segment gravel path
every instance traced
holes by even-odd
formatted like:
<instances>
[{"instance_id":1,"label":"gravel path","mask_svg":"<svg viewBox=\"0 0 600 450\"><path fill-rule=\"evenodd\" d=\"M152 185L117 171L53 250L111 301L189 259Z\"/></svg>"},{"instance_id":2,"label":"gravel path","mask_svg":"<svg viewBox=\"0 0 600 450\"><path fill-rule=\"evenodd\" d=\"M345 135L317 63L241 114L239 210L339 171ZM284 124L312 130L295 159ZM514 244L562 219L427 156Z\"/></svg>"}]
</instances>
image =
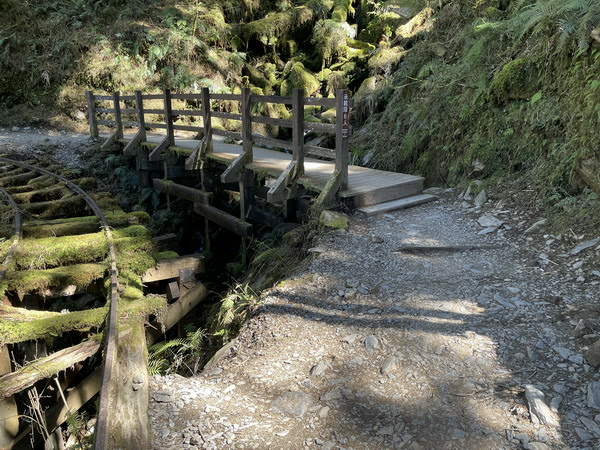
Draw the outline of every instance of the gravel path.
<instances>
[{"instance_id":1,"label":"gravel path","mask_svg":"<svg viewBox=\"0 0 600 450\"><path fill-rule=\"evenodd\" d=\"M320 238L309 268L264 294L264 302L223 359L197 377L155 376L151 381L151 418L154 448L256 448L405 449L600 448L600 378L586 351L597 340L600 273L592 266L600 251L592 236L564 237L522 232L537 219L488 203L479 209L450 193L443 201L374 218L352 217L349 230L334 231ZM465 251L399 252L406 245L433 246L483 246ZM583 242L588 247L576 252Z\"/></svg>"}]
</instances>

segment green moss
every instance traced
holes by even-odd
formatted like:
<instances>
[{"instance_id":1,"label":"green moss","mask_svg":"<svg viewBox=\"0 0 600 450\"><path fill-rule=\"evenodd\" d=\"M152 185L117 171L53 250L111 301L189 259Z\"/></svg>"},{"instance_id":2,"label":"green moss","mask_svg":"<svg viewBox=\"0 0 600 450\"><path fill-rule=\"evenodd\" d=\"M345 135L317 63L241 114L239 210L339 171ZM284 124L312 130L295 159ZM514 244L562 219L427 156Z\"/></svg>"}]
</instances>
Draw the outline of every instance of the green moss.
<instances>
[{"instance_id":1,"label":"green moss","mask_svg":"<svg viewBox=\"0 0 600 450\"><path fill-rule=\"evenodd\" d=\"M354 9L352 6L353 0L334 0L332 15L332 20L340 21L345 22L347 21L349 15L354 14Z\"/></svg>"},{"instance_id":2,"label":"green moss","mask_svg":"<svg viewBox=\"0 0 600 450\"><path fill-rule=\"evenodd\" d=\"M361 31L359 35L360 40L374 44L377 44L383 37L392 38L396 29L402 24L406 22L406 19L398 14L393 12L387 12L382 14L377 14L369 23L366 28Z\"/></svg>"},{"instance_id":3,"label":"green moss","mask_svg":"<svg viewBox=\"0 0 600 450\"><path fill-rule=\"evenodd\" d=\"M382 48L368 60L368 67L371 69L372 73L376 73L389 74L408 52L398 47L393 47L391 48Z\"/></svg>"},{"instance_id":4,"label":"green moss","mask_svg":"<svg viewBox=\"0 0 600 450\"><path fill-rule=\"evenodd\" d=\"M502 102L511 99L518 99L527 100L536 92L538 83L536 65L531 59L525 58L518 58L506 64L495 74L490 87L491 96L496 100Z\"/></svg>"},{"instance_id":5,"label":"green moss","mask_svg":"<svg viewBox=\"0 0 600 450\"><path fill-rule=\"evenodd\" d=\"M23 239L20 244L15 253L15 264L18 269L43 269L50 267L87 262L95 262L101 260L106 256L108 249L106 238L103 232L98 233L79 235L75 237L71 236L45 238L39 239Z\"/></svg>"},{"instance_id":6,"label":"green moss","mask_svg":"<svg viewBox=\"0 0 600 450\"><path fill-rule=\"evenodd\" d=\"M319 90L320 86L319 82L314 74L307 70L302 63L297 62L292 64L287 77L281 84L281 95L286 96L291 95L293 88L300 88L304 89L304 96L310 96Z\"/></svg>"},{"instance_id":7,"label":"green moss","mask_svg":"<svg viewBox=\"0 0 600 450\"><path fill-rule=\"evenodd\" d=\"M33 221L27 223L23 228L24 236L30 238L58 237L62 236L92 233L100 229L100 224L97 216L82 216L82 217L59 219L48 221L39 222ZM104 214L110 227L122 227L130 225L149 223L149 214L140 211L129 213L116 212Z\"/></svg>"},{"instance_id":8,"label":"green moss","mask_svg":"<svg viewBox=\"0 0 600 450\"><path fill-rule=\"evenodd\" d=\"M2 282L0 282L0 297L7 291L15 291L21 294L32 292L43 292L47 290L56 291L61 291L70 286L74 285L83 288L89 285L94 281L103 277L108 266L101 264L79 264L74 265L44 270L33 270L17 272L8 272Z\"/></svg>"},{"instance_id":9,"label":"green moss","mask_svg":"<svg viewBox=\"0 0 600 450\"><path fill-rule=\"evenodd\" d=\"M40 189L32 190L25 192L21 193L17 193L11 194L14 200L20 203L28 203L38 201L42 201L53 200L58 199L70 192L68 188L66 188L61 182L61 184Z\"/></svg>"},{"instance_id":10,"label":"green moss","mask_svg":"<svg viewBox=\"0 0 600 450\"><path fill-rule=\"evenodd\" d=\"M74 330L83 331L89 331L94 329L98 329L103 325L108 309L104 307L83 311L78 311L65 314L61 314L47 318L33 320L24 322L0 321L0 345L15 343L44 338L48 336L59 336L65 332Z\"/></svg>"},{"instance_id":11,"label":"green moss","mask_svg":"<svg viewBox=\"0 0 600 450\"><path fill-rule=\"evenodd\" d=\"M175 258L179 256L177 252L173 251L162 251L164 252L159 252L155 253L152 255L155 260L158 261L165 259Z\"/></svg>"}]
</instances>

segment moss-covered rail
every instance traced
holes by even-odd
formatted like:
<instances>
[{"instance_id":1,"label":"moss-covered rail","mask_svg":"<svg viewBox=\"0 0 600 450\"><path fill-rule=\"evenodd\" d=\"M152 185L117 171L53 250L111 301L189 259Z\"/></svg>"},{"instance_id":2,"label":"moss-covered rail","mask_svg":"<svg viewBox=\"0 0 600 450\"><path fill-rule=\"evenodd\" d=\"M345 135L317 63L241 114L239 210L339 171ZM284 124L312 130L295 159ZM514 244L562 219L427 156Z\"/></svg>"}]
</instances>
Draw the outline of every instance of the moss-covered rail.
<instances>
[{"instance_id":1,"label":"moss-covered rail","mask_svg":"<svg viewBox=\"0 0 600 450\"><path fill-rule=\"evenodd\" d=\"M83 405L81 393L88 399L100 390L100 399L97 414L95 448L145 448L149 438L146 417L147 375L144 324L150 316L161 316L166 309L166 300L160 296L145 297L142 288L141 275L156 264L151 236L142 224L149 217L144 213L127 214L105 193L90 194L72 181L43 167L0 157L0 181L1 201L0 246L0 306L0 447L28 448L31 439L49 442L66 418L66 413L35 413L47 423L42 426L27 423L26 417L31 417L34 406L26 402L20 392L39 390L48 401L38 408L54 412L62 402L72 412ZM77 182L92 190L95 183L89 179L81 179ZM75 396L62 394L67 390L79 393ZM103 348L103 359L97 352ZM133 389L122 388L133 383Z\"/></svg>"}]
</instances>

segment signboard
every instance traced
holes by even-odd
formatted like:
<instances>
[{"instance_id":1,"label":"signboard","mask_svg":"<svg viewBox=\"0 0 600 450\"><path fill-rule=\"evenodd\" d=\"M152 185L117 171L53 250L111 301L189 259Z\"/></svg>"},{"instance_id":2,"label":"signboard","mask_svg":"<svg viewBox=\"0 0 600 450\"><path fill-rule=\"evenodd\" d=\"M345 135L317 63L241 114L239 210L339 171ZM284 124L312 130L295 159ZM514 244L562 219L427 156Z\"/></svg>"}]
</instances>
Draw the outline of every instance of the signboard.
<instances>
[{"instance_id":1,"label":"signboard","mask_svg":"<svg viewBox=\"0 0 600 450\"><path fill-rule=\"evenodd\" d=\"M342 127L341 134L342 138L348 138L349 136L350 125L349 124L349 91L345 90L343 93L342 102L343 100L342 115Z\"/></svg>"}]
</instances>

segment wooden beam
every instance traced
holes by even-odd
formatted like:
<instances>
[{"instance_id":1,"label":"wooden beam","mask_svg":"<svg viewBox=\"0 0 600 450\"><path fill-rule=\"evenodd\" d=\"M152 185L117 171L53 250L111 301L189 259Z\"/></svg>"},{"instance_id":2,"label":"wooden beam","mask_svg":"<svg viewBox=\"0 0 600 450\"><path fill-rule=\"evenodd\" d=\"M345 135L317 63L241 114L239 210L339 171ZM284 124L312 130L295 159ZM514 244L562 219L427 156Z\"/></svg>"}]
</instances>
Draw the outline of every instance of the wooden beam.
<instances>
[{"instance_id":1,"label":"wooden beam","mask_svg":"<svg viewBox=\"0 0 600 450\"><path fill-rule=\"evenodd\" d=\"M341 182L341 173L336 169L334 173L321 192L318 197L315 203L317 207L321 207L326 206L330 204L335 200L337 192L339 191Z\"/></svg>"},{"instance_id":2,"label":"wooden beam","mask_svg":"<svg viewBox=\"0 0 600 450\"><path fill-rule=\"evenodd\" d=\"M90 134L92 138L96 139L99 135L97 121L96 116L95 97L92 91L87 91L88 116L88 120L90 129Z\"/></svg>"},{"instance_id":3,"label":"wooden beam","mask_svg":"<svg viewBox=\"0 0 600 450\"><path fill-rule=\"evenodd\" d=\"M192 254L173 258L159 260L156 266L149 269L142 275L142 282L145 283L170 279L179 278L180 270L185 269L193 269L195 274L203 273L205 270L204 257L202 254Z\"/></svg>"},{"instance_id":4,"label":"wooden beam","mask_svg":"<svg viewBox=\"0 0 600 450\"><path fill-rule=\"evenodd\" d=\"M160 192L167 194L176 196L196 203L209 204L212 197L212 193L208 193L200 190L172 182L167 180L159 179L153 179L153 187Z\"/></svg>"},{"instance_id":5,"label":"wooden beam","mask_svg":"<svg viewBox=\"0 0 600 450\"><path fill-rule=\"evenodd\" d=\"M161 157L161 153L166 150L172 145L170 140L168 136L167 136L157 145L154 148L149 154L148 157L148 161L160 161L164 159Z\"/></svg>"},{"instance_id":6,"label":"wooden beam","mask_svg":"<svg viewBox=\"0 0 600 450\"><path fill-rule=\"evenodd\" d=\"M203 300L207 297L208 292L205 286L201 283L197 283L194 287L182 294L180 298L174 303L169 306L160 323L153 322L152 328L147 328L146 332L149 342L155 342L168 330L174 326L194 308Z\"/></svg>"},{"instance_id":7,"label":"wooden beam","mask_svg":"<svg viewBox=\"0 0 600 450\"><path fill-rule=\"evenodd\" d=\"M241 237L248 238L252 236L252 225L236 217L226 213L214 207L198 203L194 203L194 211L211 221L230 231L231 231Z\"/></svg>"},{"instance_id":8,"label":"wooden beam","mask_svg":"<svg viewBox=\"0 0 600 450\"><path fill-rule=\"evenodd\" d=\"M274 203L286 200L290 197L286 194L286 190L290 189L295 181L298 165L298 161L292 160L284 171L280 174L275 183L269 190L267 193L267 199L270 203Z\"/></svg>"},{"instance_id":9,"label":"wooden beam","mask_svg":"<svg viewBox=\"0 0 600 450\"><path fill-rule=\"evenodd\" d=\"M141 144L146 139L146 135L145 130L140 129L134 136L125 146L123 150L123 154L127 156L132 156L137 154L137 151Z\"/></svg>"},{"instance_id":10,"label":"wooden beam","mask_svg":"<svg viewBox=\"0 0 600 450\"><path fill-rule=\"evenodd\" d=\"M99 350L101 342L97 339L92 339L71 347L56 352L49 356L41 358L31 362L14 372L8 373L0 377L0 398L4 399L32 386L39 380L53 376L67 369L77 363L85 360L95 354Z\"/></svg>"},{"instance_id":11,"label":"wooden beam","mask_svg":"<svg viewBox=\"0 0 600 450\"><path fill-rule=\"evenodd\" d=\"M234 159L233 161L221 175L221 183L232 183L238 181L240 176L246 165L250 163L252 155L245 152L243 152Z\"/></svg>"}]
</instances>

